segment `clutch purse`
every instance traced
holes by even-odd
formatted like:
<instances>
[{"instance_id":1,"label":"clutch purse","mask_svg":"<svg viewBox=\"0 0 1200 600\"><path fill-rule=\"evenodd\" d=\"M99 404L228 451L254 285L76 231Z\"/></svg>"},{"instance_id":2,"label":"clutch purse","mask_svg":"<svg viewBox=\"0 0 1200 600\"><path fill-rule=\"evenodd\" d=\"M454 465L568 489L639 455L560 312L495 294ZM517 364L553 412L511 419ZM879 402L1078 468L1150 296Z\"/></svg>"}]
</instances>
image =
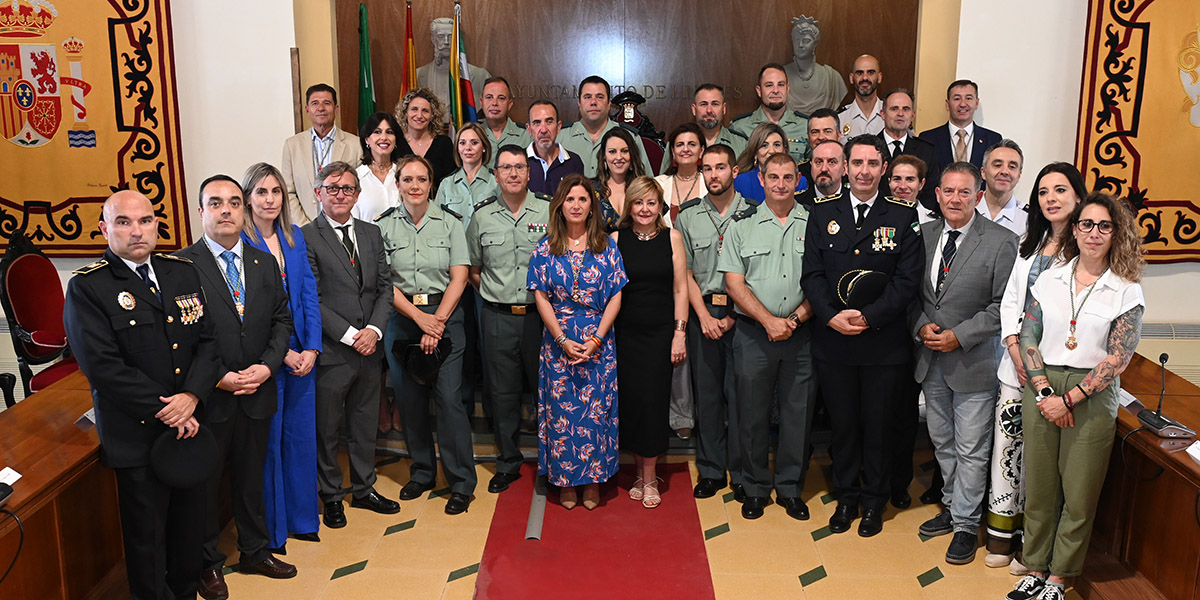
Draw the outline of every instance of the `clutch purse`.
<instances>
[{"instance_id":1,"label":"clutch purse","mask_svg":"<svg viewBox=\"0 0 1200 600\"><path fill-rule=\"evenodd\" d=\"M885 273L863 269L847 271L838 281L837 290L838 297L847 308L860 309L876 300L881 294L889 278Z\"/></svg>"}]
</instances>

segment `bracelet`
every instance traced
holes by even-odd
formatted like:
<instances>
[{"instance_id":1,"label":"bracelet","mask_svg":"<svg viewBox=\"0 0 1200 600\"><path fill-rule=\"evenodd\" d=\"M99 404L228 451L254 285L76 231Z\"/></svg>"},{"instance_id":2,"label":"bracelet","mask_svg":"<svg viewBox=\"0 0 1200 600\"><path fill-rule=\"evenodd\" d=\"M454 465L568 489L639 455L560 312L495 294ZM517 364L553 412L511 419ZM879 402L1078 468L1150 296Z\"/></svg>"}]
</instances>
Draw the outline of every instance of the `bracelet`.
<instances>
[{"instance_id":1,"label":"bracelet","mask_svg":"<svg viewBox=\"0 0 1200 600\"><path fill-rule=\"evenodd\" d=\"M1076 387L1083 395L1085 399L1090 399L1090 394L1089 394L1082 388L1081 384L1077 384Z\"/></svg>"},{"instance_id":2,"label":"bracelet","mask_svg":"<svg viewBox=\"0 0 1200 600\"><path fill-rule=\"evenodd\" d=\"M568 339L566 334L564 333L556 338L555 337L555 342L561 347L564 343Z\"/></svg>"},{"instance_id":3,"label":"bracelet","mask_svg":"<svg viewBox=\"0 0 1200 600\"><path fill-rule=\"evenodd\" d=\"M587 338L587 340L595 343L599 350L603 345L602 338L597 337L594 333Z\"/></svg>"},{"instance_id":4,"label":"bracelet","mask_svg":"<svg viewBox=\"0 0 1200 600\"><path fill-rule=\"evenodd\" d=\"M1069 412L1073 412L1075 405L1075 403L1070 400L1069 395L1069 389L1062 397L1065 405Z\"/></svg>"},{"instance_id":5,"label":"bracelet","mask_svg":"<svg viewBox=\"0 0 1200 600\"><path fill-rule=\"evenodd\" d=\"M676 319L674 322L674 331L686 331L687 324L687 320L682 320Z\"/></svg>"}]
</instances>

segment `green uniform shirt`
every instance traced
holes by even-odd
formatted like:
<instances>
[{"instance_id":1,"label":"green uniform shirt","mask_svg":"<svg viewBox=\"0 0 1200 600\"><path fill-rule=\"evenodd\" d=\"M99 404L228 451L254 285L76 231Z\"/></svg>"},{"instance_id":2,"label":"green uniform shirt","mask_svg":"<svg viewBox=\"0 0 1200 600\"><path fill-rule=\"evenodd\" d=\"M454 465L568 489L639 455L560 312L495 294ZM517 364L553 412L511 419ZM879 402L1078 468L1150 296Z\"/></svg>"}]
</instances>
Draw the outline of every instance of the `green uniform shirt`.
<instances>
[{"instance_id":1,"label":"green uniform shirt","mask_svg":"<svg viewBox=\"0 0 1200 600\"><path fill-rule=\"evenodd\" d=\"M683 236L688 268L692 271L702 294L725 293L724 275L718 268L718 262L720 255L729 250L730 230L735 215L754 205L735 192L734 198L724 217L719 214L708 195L684 203L675 222L674 226Z\"/></svg>"},{"instance_id":2,"label":"green uniform shirt","mask_svg":"<svg viewBox=\"0 0 1200 600\"><path fill-rule=\"evenodd\" d=\"M568 128L561 131L557 137L557 143L564 147L569 151L579 155L584 165L584 175L591 180L597 177L597 155L603 135L613 128L621 126L610 118L597 139L594 143L581 121L577 121ZM647 156L641 137L637 132L630 131L640 153L642 166L648 176L653 177L655 174Z\"/></svg>"},{"instance_id":3,"label":"green uniform shirt","mask_svg":"<svg viewBox=\"0 0 1200 600\"><path fill-rule=\"evenodd\" d=\"M718 262L718 271L742 274L750 291L771 314L782 318L795 311L804 300L804 294L800 286L804 248L804 240L809 212L801 205L795 203L784 226L765 204L738 214L728 233L724 250ZM739 307L737 312L745 314Z\"/></svg>"},{"instance_id":4,"label":"green uniform shirt","mask_svg":"<svg viewBox=\"0 0 1200 600\"><path fill-rule=\"evenodd\" d=\"M464 228L469 225L475 205L484 200L499 193L496 180L489 168L481 167L473 181L468 183L465 171L460 168L445 179L440 183L436 197L436 202L442 206L456 213L462 215Z\"/></svg>"},{"instance_id":5,"label":"green uniform shirt","mask_svg":"<svg viewBox=\"0 0 1200 600\"><path fill-rule=\"evenodd\" d=\"M506 145L516 145L526 150L533 140L524 126L518 124L509 118L499 138L495 137L493 132L486 122L480 122L491 145L492 162L489 167L494 168L498 160L499 149Z\"/></svg>"},{"instance_id":6,"label":"green uniform shirt","mask_svg":"<svg viewBox=\"0 0 1200 600\"><path fill-rule=\"evenodd\" d=\"M380 228L390 269L392 285L406 295L443 293L450 282L449 267L454 266L470 264L463 226L459 218L446 212L442 207L431 202L419 227L414 225L402 204L384 212L375 222Z\"/></svg>"},{"instance_id":7,"label":"green uniform shirt","mask_svg":"<svg viewBox=\"0 0 1200 600\"><path fill-rule=\"evenodd\" d=\"M728 146L733 150L734 154L733 164L737 164L737 160L745 149L748 142L747 138L739 134L732 132L729 128L721 127L721 130L716 139L715 144L723 144ZM671 155L670 148L667 148L664 153L660 173L665 173L671 163Z\"/></svg>"},{"instance_id":8,"label":"green uniform shirt","mask_svg":"<svg viewBox=\"0 0 1200 600\"><path fill-rule=\"evenodd\" d=\"M476 206L475 216L467 229L466 236L471 266L481 267L480 293L485 301L501 304L530 304L534 302L534 295L526 289L528 265L534 248L548 230L550 196L527 192L521 208L515 216L500 196L487 199Z\"/></svg>"},{"instance_id":9,"label":"green uniform shirt","mask_svg":"<svg viewBox=\"0 0 1200 600\"><path fill-rule=\"evenodd\" d=\"M777 124L783 129L787 136L789 154L797 161L809 158L810 152L808 145L808 119L796 111L786 110ZM729 128L734 132L742 135L748 138L756 127L765 122L769 122L761 105L754 112L737 117L731 123Z\"/></svg>"}]
</instances>

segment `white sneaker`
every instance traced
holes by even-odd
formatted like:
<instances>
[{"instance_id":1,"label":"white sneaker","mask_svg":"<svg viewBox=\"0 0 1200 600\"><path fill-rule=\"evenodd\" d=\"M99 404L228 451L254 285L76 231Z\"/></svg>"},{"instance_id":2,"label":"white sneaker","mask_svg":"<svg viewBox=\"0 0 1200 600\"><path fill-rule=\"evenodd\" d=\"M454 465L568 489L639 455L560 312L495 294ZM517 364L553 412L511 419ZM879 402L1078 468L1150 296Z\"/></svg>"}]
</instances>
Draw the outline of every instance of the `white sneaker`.
<instances>
[{"instance_id":1,"label":"white sneaker","mask_svg":"<svg viewBox=\"0 0 1200 600\"><path fill-rule=\"evenodd\" d=\"M985 565L990 568L999 568L1009 566L1013 556L1011 555L990 553L985 556Z\"/></svg>"},{"instance_id":2,"label":"white sneaker","mask_svg":"<svg viewBox=\"0 0 1200 600\"><path fill-rule=\"evenodd\" d=\"M1030 600L1036 598L1041 598L1040 594L1048 587L1045 580L1039 578L1032 575L1026 575L1016 583L1013 590L1007 594L1006 600Z\"/></svg>"},{"instance_id":3,"label":"white sneaker","mask_svg":"<svg viewBox=\"0 0 1200 600\"><path fill-rule=\"evenodd\" d=\"M1063 589L1052 585L1046 585L1036 599L1037 600L1065 600L1065 595Z\"/></svg>"},{"instance_id":4,"label":"white sneaker","mask_svg":"<svg viewBox=\"0 0 1200 600\"><path fill-rule=\"evenodd\" d=\"M1016 556L1014 556L1009 565L1009 573L1014 576L1023 576L1029 574L1029 569L1018 560Z\"/></svg>"}]
</instances>

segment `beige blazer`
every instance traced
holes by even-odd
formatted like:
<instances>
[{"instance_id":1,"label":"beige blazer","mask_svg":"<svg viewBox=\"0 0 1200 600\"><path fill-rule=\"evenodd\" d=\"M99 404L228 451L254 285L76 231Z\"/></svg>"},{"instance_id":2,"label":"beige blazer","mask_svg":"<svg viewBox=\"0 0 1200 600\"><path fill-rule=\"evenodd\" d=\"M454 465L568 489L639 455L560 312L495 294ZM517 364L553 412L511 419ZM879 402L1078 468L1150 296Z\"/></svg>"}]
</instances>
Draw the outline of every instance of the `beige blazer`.
<instances>
[{"instance_id":1,"label":"beige blazer","mask_svg":"<svg viewBox=\"0 0 1200 600\"><path fill-rule=\"evenodd\" d=\"M293 223L301 226L315 219L319 212L319 207L314 191L316 183L313 156L312 130L309 128L287 139L284 144L281 168L288 194L288 211ZM347 162L354 170L360 164L362 155L361 143L358 137L337 127L329 162L340 161Z\"/></svg>"}]
</instances>

